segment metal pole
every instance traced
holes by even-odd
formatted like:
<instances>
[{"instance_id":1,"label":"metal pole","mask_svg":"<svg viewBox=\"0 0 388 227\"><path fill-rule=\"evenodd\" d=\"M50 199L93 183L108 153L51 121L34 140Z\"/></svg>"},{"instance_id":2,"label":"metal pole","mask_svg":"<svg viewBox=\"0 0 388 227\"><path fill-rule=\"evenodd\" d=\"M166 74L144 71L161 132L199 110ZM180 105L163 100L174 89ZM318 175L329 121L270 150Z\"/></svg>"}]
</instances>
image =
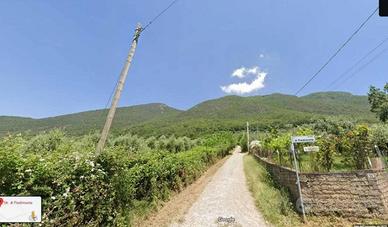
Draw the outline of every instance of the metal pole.
<instances>
[{"instance_id":1,"label":"metal pole","mask_svg":"<svg viewBox=\"0 0 388 227\"><path fill-rule=\"evenodd\" d=\"M257 140L259 141L259 126L256 127Z\"/></svg>"},{"instance_id":2,"label":"metal pole","mask_svg":"<svg viewBox=\"0 0 388 227\"><path fill-rule=\"evenodd\" d=\"M107 139L116 110L125 82L132 60L134 56L138 41L138 39L142 31L142 27L139 23L137 26L127 58L123 68L121 72L119 81L117 85L114 97L108 114L106 120L104 127L102 131L100 139L97 145L96 151L96 155L99 155L103 150Z\"/></svg>"},{"instance_id":3,"label":"metal pole","mask_svg":"<svg viewBox=\"0 0 388 227\"><path fill-rule=\"evenodd\" d=\"M388 163L385 158L382 154L382 153L377 145L374 145L374 146L379 157L383 163L384 164L384 168L388 168Z\"/></svg>"},{"instance_id":4,"label":"metal pole","mask_svg":"<svg viewBox=\"0 0 388 227\"><path fill-rule=\"evenodd\" d=\"M249 143L249 122L247 122L247 148L248 154L250 152Z\"/></svg>"},{"instance_id":5,"label":"metal pole","mask_svg":"<svg viewBox=\"0 0 388 227\"><path fill-rule=\"evenodd\" d=\"M297 161L295 152L294 143L291 143L291 148L293 156L294 161L294 165L296 174L298 191L299 192L299 196L301 203L302 212L303 216L303 222L306 222L306 219L304 206L302 194L299 175L299 170Z\"/></svg>"}]
</instances>

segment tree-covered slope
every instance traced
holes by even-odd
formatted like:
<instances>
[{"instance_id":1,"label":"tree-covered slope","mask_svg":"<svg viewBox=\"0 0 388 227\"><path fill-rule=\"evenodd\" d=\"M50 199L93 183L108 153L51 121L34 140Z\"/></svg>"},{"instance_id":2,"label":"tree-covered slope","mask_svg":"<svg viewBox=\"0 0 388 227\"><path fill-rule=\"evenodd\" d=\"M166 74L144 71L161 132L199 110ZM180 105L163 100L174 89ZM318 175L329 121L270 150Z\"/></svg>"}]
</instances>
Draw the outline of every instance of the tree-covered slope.
<instances>
[{"instance_id":1,"label":"tree-covered slope","mask_svg":"<svg viewBox=\"0 0 388 227\"><path fill-rule=\"evenodd\" d=\"M161 133L170 134L174 133L179 135L183 134L191 136L195 136L199 134L217 130L242 130L245 126L245 122L249 121L257 127L264 128L274 123L279 125L292 124L297 124L311 121L318 118L332 116L355 120L370 122L377 121L369 110L369 104L366 96L355 96L349 93L337 92L327 92L325 93L315 93L307 96L301 97L279 94L275 94L263 96L244 97L236 96L228 96L203 102L186 111L181 113L173 118L166 119L163 121L153 121L131 128L132 131L142 134L156 134Z\"/></svg>"},{"instance_id":2,"label":"tree-covered slope","mask_svg":"<svg viewBox=\"0 0 388 227\"><path fill-rule=\"evenodd\" d=\"M54 128L63 128L71 134L80 134L87 133L93 130L99 130L103 127L108 110L96 110L90 111L41 119L36 119L16 117L0 116L0 134L19 132L21 132L29 130L33 132L48 130ZM175 116L181 112L181 111L163 104L155 103L157 104L150 104L119 108L117 109L112 128L118 130L148 121L154 119L162 119Z\"/></svg>"},{"instance_id":3,"label":"tree-covered slope","mask_svg":"<svg viewBox=\"0 0 388 227\"><path fill-rule=\"evenodd\" d=\"M244 128L245 121L249 121L257 127L267 127L271 124L277 124L281 125L308 122L314 119L329 116L336 116L350 119L370 122L376 120L374 116L369 110L369 104L366 96L358 96L342 92L320 92L301 97L279 94L247 97L233 96L227 96L217 99L206 101L197 105L186 111L180 111L163 104L151 104L119 108L112 129L118 131L123 129L136 133L147 135L171 134L195 136L205 133L220 130L240 130ZM57 127L61 127L74 134L86 133L96 129L101 130L108 110L97 110L36 120L27 118L0 117L0 133L30 130L33 132L45 130Z\"/></svg>"},{"instance_id":4,"label":"tree-covered slope","mask_svg":"<svg viewBox=\"0 0 388 227\"><path fill-rule=\"evenodd\" d=\"M229 118L239 116L249 116L268 113L287 112L294 112L292 111L330 115L357 115L370 116L369 106L368 101L366 96L355 96L349 93L337 92L328 92L324 93L314 93L307 96L299 97L287 95L277 94L262 96L245 97L233 96L228 96L218 99L204 102L181 114L188 116L193 116L225 118Z\"/></svg>"}]
</instances>

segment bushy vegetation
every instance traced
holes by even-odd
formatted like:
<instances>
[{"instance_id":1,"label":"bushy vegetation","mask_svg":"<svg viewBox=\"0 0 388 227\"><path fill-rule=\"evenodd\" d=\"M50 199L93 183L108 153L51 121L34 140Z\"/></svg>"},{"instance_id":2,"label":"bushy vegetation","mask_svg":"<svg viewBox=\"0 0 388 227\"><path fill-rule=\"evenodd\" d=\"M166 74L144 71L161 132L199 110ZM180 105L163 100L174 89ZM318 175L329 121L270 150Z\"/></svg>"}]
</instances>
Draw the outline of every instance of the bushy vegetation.
<instances>
[{"instance_id":1,"label":"bushy vegetation","mask_svg":"<svg viewBox=\"0 0 388 227\"><path fill-rule=\"evenodd\" d=\"M192 140L186 137L163 136L156 138L144 138L134 135L123 135L109 138L108 144L104 152L97 158L94 153L98 135L94 134L78 137L68 137L61 131L56 130L29 138L18 135L10 135L0 139L0 195L38 195L43 197L43 225L48 226L70 225L69 226L131 225L135 215L155 206L159 201L166 200L172 191L178 191L195 180L210 165L227 154L234 144L234 136L230 133L221 133L198 140Z\"/></svg>"},{"instance_id":2,"label":"bushy vegetation","mask_svg":"<svg viewBox=\"0 0 388 227\"><path fill-rule=\"evenodd\" d=\"M259 155L270 159L279 164L289 167L293 167L293 160L290 151L290 143L291 136L308 135L315 135L317 140L315 144L320 147L319 152L307 153L303 152L303 146L308 146L312 144L296 144L297 155L302 171L317 171L324 172L337 171L366 169L370 168L368 158L373 158L378 156L374 146L377 146L383 154L387 154L388 148L388 125L384 124L363 125L355 124L349 121L340 121L329 118L316 121L315 123L301 125L295 128L287 129L278 129L274 128L261 137L263 146L256 151Z\"/></svg>"},{"instance_id":3,"label":"bushy vegetation","mask_svg":"<svg viewBox=\"0 0 388 227\"><path fill-rule=\"evenodd\" d=\"M387 122L388 120L388 84L387 82L382 90L373 86L370 87L370 90L368 94L368 99L371 106L371 111L375 113L382 122Z\"/></svg>"}]
</instances>

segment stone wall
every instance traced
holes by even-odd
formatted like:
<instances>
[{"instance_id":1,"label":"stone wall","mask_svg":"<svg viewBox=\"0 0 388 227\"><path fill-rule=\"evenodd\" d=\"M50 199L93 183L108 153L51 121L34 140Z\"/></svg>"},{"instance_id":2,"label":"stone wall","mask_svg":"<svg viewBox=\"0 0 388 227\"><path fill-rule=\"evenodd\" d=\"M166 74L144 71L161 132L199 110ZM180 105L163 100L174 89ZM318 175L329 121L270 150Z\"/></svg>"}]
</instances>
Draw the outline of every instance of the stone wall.
<instances>
[{"instance_id":1,"label":"stone wall","mask_svg":"<svg viewBox=\"0 0 388 227\"><path fill-rule=\"evenodd\" d=\"M335 215L347 217L383 217L388 218L388 173L381 170L364 170L360 171L337 173L301 173L300 177L302 192L306 213L318 215ZM294 170L276 165L263 158L255 156L267 169L276 183L289 189L294 201L296 201L299 196L296 183L296 175Z\"/></svg>"}]
</instances>

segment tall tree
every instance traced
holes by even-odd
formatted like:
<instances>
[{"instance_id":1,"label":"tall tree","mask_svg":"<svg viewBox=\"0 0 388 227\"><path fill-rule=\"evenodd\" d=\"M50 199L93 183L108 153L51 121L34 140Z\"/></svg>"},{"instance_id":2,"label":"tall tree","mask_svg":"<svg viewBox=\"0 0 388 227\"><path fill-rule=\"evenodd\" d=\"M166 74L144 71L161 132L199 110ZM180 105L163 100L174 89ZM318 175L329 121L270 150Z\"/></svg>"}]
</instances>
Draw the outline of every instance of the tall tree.
<instances>
[{"instance_id":1,"label":"tall tree","mask_svg":"<svg viewBox=\"0 0 388 227\"><path fill-rule=\"evenodd\" d=\"M368 95L368 99L371 106L371 111L377 114L377 115L382 122L387 122L388 120L388 83L386 83L383 90L380 89L373 86L371 86Z\"/></svg>"}]
</instances>

